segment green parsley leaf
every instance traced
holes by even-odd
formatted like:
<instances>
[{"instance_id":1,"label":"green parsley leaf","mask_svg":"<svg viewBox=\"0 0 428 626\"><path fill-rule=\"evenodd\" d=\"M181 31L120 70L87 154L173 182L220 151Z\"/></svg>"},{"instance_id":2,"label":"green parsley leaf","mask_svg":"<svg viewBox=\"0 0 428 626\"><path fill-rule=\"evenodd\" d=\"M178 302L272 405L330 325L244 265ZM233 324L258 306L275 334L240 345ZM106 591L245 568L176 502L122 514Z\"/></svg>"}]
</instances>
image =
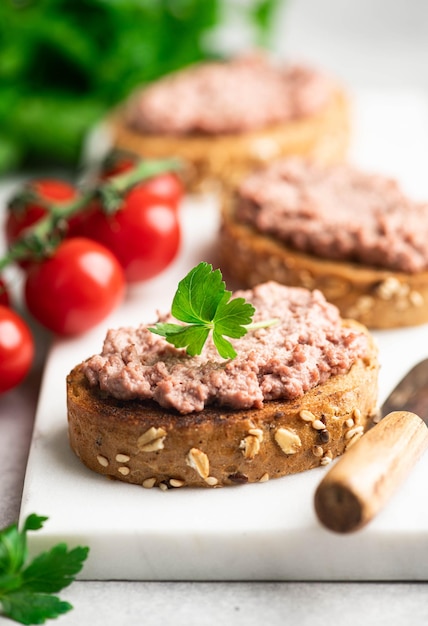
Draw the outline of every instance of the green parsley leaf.
<instances>
[{"instance_id":1,"label":"green parsley leaf","mask_svg":"<svg viewBox=\"0 0 428 626\"><path fill-rule=\"evenodd\" d=\"M175 318L184 322L191 323L211 322L214 318L218 307L222 299L227 293L230 298L231 292L226 291L221 272L219 269L214 271L211 265L203 261L190 271L185 278L180 281L172 304L171 313Z\"/></svg>"},{"instance_id":2,"label":"green parsley leaf","mask_svg":"<svg viewBox=\"0 0 428 626\"><path fill-rule=\"evenodd\" d=\"M70 585L73 581L76 574L82 569L83 561L87 558L88 552L88 548L78 547L68 551L66 544L62 543L57 545L47 552L44 552L35 558L28 567L22 571L22 588L31 591L46 593L52 593L57 592Z\"/></svg>"},{"instance_id":3,"label":"green parsley leaf","mask_svg":"<svg viewBox=\"0 0 428 626\"><path fill-rule=\"evenodd\" d=\"M155 328L150 328L151 331L165 337L169 343L173 344L177 348L186 348L187 353L192 356L200 354L210 332L210 328L205 326L200 326L195 324L186 326L175 324L166 324L158 323Z\"/></svg>"},{"instance_id":4,"label":"green parsley leaf","mask_svg":"<svg viewBox=\"0 0 428 626\"><path fill-rule=\"evenodd\" d=\"M168 342L179 348L186 348L187 353L192 356L200 354L205 343L212 330L213 341L220 355L226 359L236 358L236 352L232 345L225 337L238 338L246 334L255 312L254 307L242 298L231 298L233 292L227 291L219 269L213 270L212 265L202 261L185 276L179 283L178 288L173 300L171 312L174 317L186 324L158 323L149 330L166 338Z\"/></svg>"},{"instance_id":5,"label":"green parsley leaf","mask_svg":"<svg viewBox=\"0 0 428 626\"><path fill-rule=\"evenodd\" d=\"M25 522L23 530L20 533L15 523L11 525L0 532L0 576L9 574L13 574L20 570L27 556L26 530L36 530L40 529L47 518L31 514Z\"/></svg>"},{"instance_id":6,"label":"green parsley leaf","mask_svg":"<svg viewBox=\"0 0 428 626\"><path fill-rule=\"evenodd\" d=\"M25 591L20 591L9 594L2 598L3 614L8 617L20 623L28 625L45 623L47 619L52 619L67 612L73 608L71 604L65 601L61 601L58 597L44 594L36 594Z\"/></svg>"},{"instance_id":7,"label":"green parsley leaf","mask_svg":"<svg viewBox=\"0 0 428 626\"><path fill-rule=\"evenodd\" d=\"M0 613L23 624L42 624L48 619L54 618L72 609L71 605L50 594L57 592L71 584L75 576L81 569L89 551L87 547L79 547L69 550L65 543L60 543L49 550L40 554L28 564L26 563L28 555L27 544L27 532L40 529L47 518L31 514L25 521L21 532L16 523L0 531Z\"/></svg>"}]
</instances>

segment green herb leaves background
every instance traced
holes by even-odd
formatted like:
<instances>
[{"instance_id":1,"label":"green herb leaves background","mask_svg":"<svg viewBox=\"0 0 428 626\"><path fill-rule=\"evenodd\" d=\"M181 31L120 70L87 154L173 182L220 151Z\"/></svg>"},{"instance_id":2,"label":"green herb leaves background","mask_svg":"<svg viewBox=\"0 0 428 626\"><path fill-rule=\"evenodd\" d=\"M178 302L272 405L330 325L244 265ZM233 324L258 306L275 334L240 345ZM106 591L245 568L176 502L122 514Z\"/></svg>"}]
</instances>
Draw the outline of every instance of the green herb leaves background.
<instances>
[{"instance_id":1,"label":"green herb leaves background","mask_svg":"<svg viewBox=\"0 0 428 626\"><path fill-rule=\"evenodd\" d=\"M225 20L225 8L232 0L1 0L0 5L0 174L28 166L48 164L74 166L78 163L84 140L90 128L103 118L106 112L129 95L134 88L167 73L210 56L206 36ZM283 0L250 0L237 4L237 8L252 25L255 33L254 45L267 45L276 10Z\"/></svg>"}]
</instances>

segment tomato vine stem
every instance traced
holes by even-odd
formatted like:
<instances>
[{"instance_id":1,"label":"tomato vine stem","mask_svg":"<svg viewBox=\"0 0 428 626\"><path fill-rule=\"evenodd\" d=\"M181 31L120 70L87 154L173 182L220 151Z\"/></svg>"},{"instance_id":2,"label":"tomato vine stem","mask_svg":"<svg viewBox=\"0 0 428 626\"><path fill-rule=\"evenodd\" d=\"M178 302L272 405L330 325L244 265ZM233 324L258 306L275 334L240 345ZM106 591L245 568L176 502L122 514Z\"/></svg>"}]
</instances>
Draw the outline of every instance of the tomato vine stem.
<instances>
[{"instance_id":1,"label":"tomato vine stem","mask_svg":"<svg viewBox=\"0 0 428 626\"><path fill-rule=\"evenodd\" d=\"M77 198L67 203L48 203L36 197L31 197L48 210L47 214L35 224L28 227L19 238L9 248L7 252L0 260L0 271L14 262L33 258L42 258L53 253L66 232L67 228L67 219L83 212L90 206L93 201L99 199L103 210L109 214L113 214L120 209L124 195L133 187L139 183L167 172L182 170L182 165L178 159L164 159L160 160L142 160L136 163L131 170L115 175L80 193Z\"/></svg>"}]
</instances>

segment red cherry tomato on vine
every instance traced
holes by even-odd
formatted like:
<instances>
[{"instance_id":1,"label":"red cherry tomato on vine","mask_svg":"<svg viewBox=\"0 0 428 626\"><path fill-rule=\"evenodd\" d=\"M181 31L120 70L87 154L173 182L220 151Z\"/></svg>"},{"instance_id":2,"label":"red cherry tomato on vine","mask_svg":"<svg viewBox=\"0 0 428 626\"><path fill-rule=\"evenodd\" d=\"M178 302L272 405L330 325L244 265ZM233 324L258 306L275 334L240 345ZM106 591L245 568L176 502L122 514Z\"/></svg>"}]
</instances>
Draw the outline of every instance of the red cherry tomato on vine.
<instances>
[{"instance_id":1,"label":"red cherry tomato on vine","mask_svg":"<svg viewBox=\"0 0 428 626\"><path fill-rule=\"evenodd\" d=\"M173 172L166 172L148 179L141 183L145 188L147 196L154 202L163 202L177 208L184 194L184 187L179 177ZM123 151L115 151L108 156L103 165L101 172L101 180L106 180L114 176L128 171L134 167L141 159L135 154Z\"/></svg>"},{"instance_id":2,"label":"red cherry tomato on vine","mask_svg":"<svg viewBox=\"0 0 428 626\"><path fill-rule=\"evenodd\" d=\"M171 172L168 172L149 179L145 182L146 192L152 201L163 202L178 208L179 203L182 199L184 191L183 186L178 176Z\"/></svg>"},{"instance_id":3,"label":"red cherry tomato on vine","mask_svg":"<svg viewBox=\"0 0 428 626\"><path fill-rule=\"evenodd\" d=\"M146 280L154 277L164 270L171 263L178 253L181 239L181 230L176 208L175 201L167 202L155 198L148 187L146 182L135 185L124 197L121 208L114 215L105 215L100 208L88 216L85 226L85 235L99 242L112 251L124 269L126 280L131 283Z\"/></svg>"},{"instance_id":4,"label":"red cherry tomato on vine","mask_svg":"<svg viewBox=\"0 0 428 626\"><path fill-rule=\"evenodd\" d=\"M6 232L6 240L9 245L15 241L25 229L34 224L44 217L47 213L47 208L43 206L43 202L54 203L56 204L67 203L77 198L79 192L75 187L65 181L53 179L42 179L30 181L11 198L8 203L5 228ZM76 218L69 219L69 234L71 234ZM36 195L39 201L35 200L29 201L28 196L29 193Z\"/></svg>"},{"instance_id":5,"label":"red cherry tomato on vine","mask_svg":"<svg viewBox=\"0 0 428 626\"><path fill-rule=\"evenodd\" d=\"M123 271L114 255L104 247L93 241L79 237L66 239L61 243L52 257L32 266L26 278L25 287L25 300L29 311L43 326L56 333L63 335L74 335L83 333L103 320L120 302L124 295L125 285Z\"/></svg>"},{"instance_id":6,"label":"red cherry tomato on vine","mask_svg":"<svg viewBox=\"0 0 428 626\"><path fill-rule=\"evenodd\" d=\"M34 343L32 335L26 323L12 309L0 305L0 394L18 385L23 380L30 370L33 361L34 353Z\"/></svg>"}]
</instances>

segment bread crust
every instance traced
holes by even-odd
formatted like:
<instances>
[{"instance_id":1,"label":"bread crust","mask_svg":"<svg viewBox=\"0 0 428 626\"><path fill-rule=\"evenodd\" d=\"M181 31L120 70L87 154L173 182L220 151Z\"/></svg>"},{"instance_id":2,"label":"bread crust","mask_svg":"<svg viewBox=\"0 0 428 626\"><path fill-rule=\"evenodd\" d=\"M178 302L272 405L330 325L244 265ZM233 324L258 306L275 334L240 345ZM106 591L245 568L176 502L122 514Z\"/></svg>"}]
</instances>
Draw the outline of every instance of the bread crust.
<instances>
[{"instance_id":1,"label":"bread crust","mask_svg":"<svg viewBox=\"0 0 428 626\"><path fill-rule=\"evenodd\" d=\"M239 287L250 287L268 280L274 280L282 284L321 290L327 300L338 307L343 318L353 318L371 329L388 329L428 323L428 271L411 274L383 269L379 269L344 261L332 261L294 250L273 237L260 233L250 226L239 222L235 219L233 194L224 194L222 200L222 214L218 247L220 264L228 278L235 280Z\"/></svg>"},{"instance_id":2,"label":"bread crust","mask_svg":"<svg viewBox=\"0 0 428 626\"><path fill-rule=\"evenodd\" d=\"M182 136L144 134L132 128L127 124L124 109L119 109L106 121L114 146L119 149L128 150L148 158L181 157L187 164L185 179L190 192L199 192L211 189L218 186L235 187L244 176L255 168L262 166L273 159L295 155L310 157L323 164L330 164L342 161L348 149L350 136L350 118L349 103L345 92L339 88L335 88L330 99L323 109L315 114L261 130L237 134L209 135L198 134Z\"/></svg>"},{"instance_id":3,"label":"bread crust","mask_svg":"<svg viewBox=\"0 0 428 626\"><path fill-rule=\"evenodd\" d=\"M211 406L200 412L183 415L161 407L154 402L120 401L89 385L80 365L76 366L67 377L67 403L70 446L82 462L91 470L119 480L147 487L159 486L164 489L172 487L213 487L260 482L298 472L329 463L331 459L341 454L362 435L370 419L376 411L378 368L377 348L370 337L370 350L366 357L357 361L347 374L334 376L294 401L269 401L260 409L233 410ZM360 326L350 321L344 321L346 325Z\"/></svg>"}]
</instances>

